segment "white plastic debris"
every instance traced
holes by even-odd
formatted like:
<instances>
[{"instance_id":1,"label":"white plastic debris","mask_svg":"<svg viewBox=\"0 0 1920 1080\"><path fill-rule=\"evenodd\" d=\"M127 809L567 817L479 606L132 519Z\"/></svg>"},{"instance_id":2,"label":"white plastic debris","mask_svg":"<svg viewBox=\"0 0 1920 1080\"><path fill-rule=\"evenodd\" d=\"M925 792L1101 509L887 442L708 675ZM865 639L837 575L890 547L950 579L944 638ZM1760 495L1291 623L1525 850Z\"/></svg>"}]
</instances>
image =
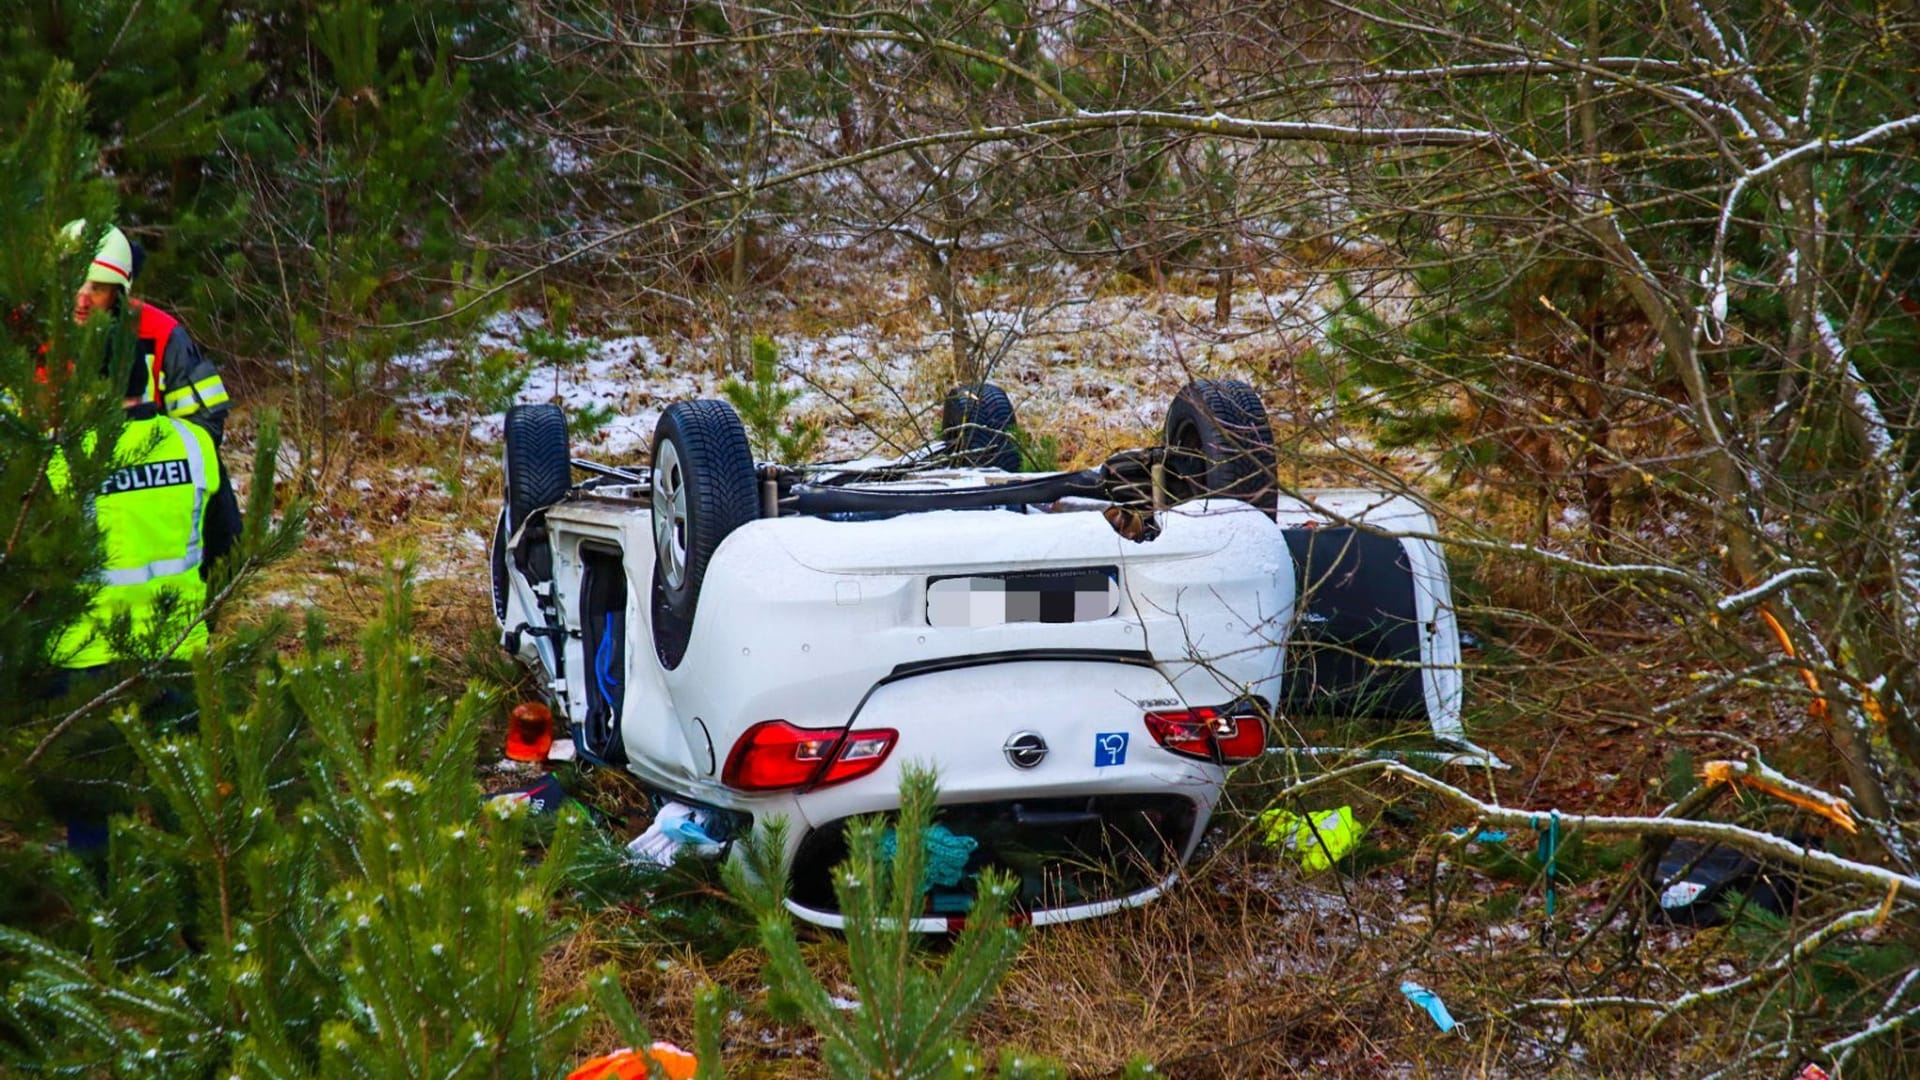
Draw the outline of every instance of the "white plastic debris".
<instances>
[{"instance_id":1,"label":"white plastic debris","mask_svg":"<svg viewBox=\"0 0 1920 1080\"><path fill-rule=\"evenodd\" d=\"M557 738L552 741L546 757L549 763L575 760L576 756L575 743L571 739Z\"/></svg>"},{"instance_id":2,"label":"white plastic debris","mask_svg":"<svg viewBox=\"0 0 1920 1080\"><path fill-rule=\"evenodd\" d=\"M1668 886L1660 896L1660 906L1667 910L1687 907L1696 901L1706 890L1706 885L1683 880Z\"/></svg>"},{"instance_id":3,"label":"white plastic debris","mask_svg":"<svg viewBox=\"0 0 1920 1080\"><path fill-rule=\"evenodd\" d=\"M662 866L670 865L683 850L701 857L716 857L725 849L705 831L710 818L707 811L670 800L660 808L650 826L627 845L630 857L639 862Z\"/></svg>"}]
</instances>

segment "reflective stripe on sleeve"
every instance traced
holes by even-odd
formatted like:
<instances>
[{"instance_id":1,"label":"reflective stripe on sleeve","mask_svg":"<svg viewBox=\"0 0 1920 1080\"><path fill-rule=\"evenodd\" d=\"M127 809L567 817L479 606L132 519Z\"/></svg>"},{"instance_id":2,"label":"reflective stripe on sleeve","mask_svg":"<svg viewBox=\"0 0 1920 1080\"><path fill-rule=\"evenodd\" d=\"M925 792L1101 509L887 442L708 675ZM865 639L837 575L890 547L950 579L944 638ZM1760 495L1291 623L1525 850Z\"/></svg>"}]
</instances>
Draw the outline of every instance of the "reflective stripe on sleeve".
<instances>
[{"instance_id":1,"label":"reflective stripe on sleeve","mask_svg":"<svg viewBox=\"0 0 1920 1080\"><path fill-rule=\"evenodd\" d=\"M221 378L216 374L185 387L170 391L164 396L163 409L168 415L180 417L191 415L203 409L210 409L229 403L230 397Z\"/></svg>"}]
</instances>

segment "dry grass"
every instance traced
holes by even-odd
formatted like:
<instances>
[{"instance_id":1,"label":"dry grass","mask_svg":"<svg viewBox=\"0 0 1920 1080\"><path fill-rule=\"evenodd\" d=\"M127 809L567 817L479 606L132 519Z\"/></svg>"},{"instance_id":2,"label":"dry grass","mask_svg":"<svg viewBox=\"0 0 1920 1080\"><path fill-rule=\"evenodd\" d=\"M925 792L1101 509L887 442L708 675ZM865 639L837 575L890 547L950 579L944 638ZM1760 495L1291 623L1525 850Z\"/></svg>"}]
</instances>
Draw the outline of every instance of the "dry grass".
<instances>
[{"instance_id":1,"label":"dry grass","mask_svg":"<svg viewBox=\"0 0 1920 1080\"><path fill-rule=\"evenodd\" d=\"M478 636L493 629L486 604L486 541L497 505L498 463L437 429L423 429L378 438L345 431L331 432L338 472L303 493L297 477L298 446L287 438L279 476L280 505L299 495L308 503L307 539L293 557L277 565L243 598L233 616L245 622L280 614L299 624L310 611L325 616L330 646L351 642L379 613L389 567L402 560L415 566L416 633L444 671L461 671ZM254 409L273 407L271 395L234 416L223 455L243 492L251 488L250 463L255 437L250 421Z\"/></svg>"},{"instance_id":2,"label":"dry grass","mask_svg":"<svg viewBox=\"0 0 1920 1080\"><path fill-rule=\"evenodd\" d=\"M1022 1046L1074 1063L1077 1075L1098 1076L1116 1072L1131 1056L1145 1055L1176 1076L1284 1076L1349 1067L1377 1059L1384 1039L1398 1039L1406 1033L1380 1005L1393 1005L1370 980L1355 984L1349 973L1376 967L1375 938L1361 928L1377 920L1249 855L1226 863L1216 860L1185 886L1145 909L1106 920L1048 930L1038 938L977 1030L989 1042Z\"/></svg>"}]
</instances>

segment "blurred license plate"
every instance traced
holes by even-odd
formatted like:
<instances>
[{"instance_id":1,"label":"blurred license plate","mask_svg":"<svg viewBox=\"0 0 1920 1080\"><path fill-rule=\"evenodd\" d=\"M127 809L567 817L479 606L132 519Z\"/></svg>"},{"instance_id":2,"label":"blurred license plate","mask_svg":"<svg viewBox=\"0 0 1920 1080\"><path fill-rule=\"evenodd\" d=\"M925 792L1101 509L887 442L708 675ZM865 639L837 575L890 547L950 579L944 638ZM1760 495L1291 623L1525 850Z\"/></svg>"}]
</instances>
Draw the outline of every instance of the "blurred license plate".
<instances>
[{"instance_id":1,"label":"blurred license plate","mask_svg":"<svg viewBox=\"0 0 1920 1080\"><path fill-rule=\"evenodd\" d=\"M1119 607L1118 567L1108 566L996 574L929 578L927 617L929 625L940 627L976 627L1026 622L1061 623L1093 621L1113 616Z\"/></svg>"}]
</instances>

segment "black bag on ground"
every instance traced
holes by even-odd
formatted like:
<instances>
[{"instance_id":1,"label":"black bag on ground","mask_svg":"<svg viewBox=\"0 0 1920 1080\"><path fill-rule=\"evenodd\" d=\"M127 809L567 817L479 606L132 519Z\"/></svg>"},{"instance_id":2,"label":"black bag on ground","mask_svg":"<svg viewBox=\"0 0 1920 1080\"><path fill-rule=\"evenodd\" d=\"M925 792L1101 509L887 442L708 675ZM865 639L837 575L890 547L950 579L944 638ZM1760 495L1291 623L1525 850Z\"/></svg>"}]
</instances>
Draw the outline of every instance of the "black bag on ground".
<instances>
[{"instance_id":1,"label":"black bag on ground","mask_svg":"<svg viewBox=\"0 0 1920 1080\"><path fill-rule=\"evenodd\" d=\"M1705 927L1721 925L1731 916L1727 905L1721 904L1729 891L1743 892L1749 904L1782 916L1792 911L1796 897L1796 880L1783 868L1761 862L1733 848L1675 839L1659 862L1656 873L1660 911L1665 920L1677 925ZM1817 839L1792 837L1795 842L1818 848Z\"/></svg>"}]
</instances>

